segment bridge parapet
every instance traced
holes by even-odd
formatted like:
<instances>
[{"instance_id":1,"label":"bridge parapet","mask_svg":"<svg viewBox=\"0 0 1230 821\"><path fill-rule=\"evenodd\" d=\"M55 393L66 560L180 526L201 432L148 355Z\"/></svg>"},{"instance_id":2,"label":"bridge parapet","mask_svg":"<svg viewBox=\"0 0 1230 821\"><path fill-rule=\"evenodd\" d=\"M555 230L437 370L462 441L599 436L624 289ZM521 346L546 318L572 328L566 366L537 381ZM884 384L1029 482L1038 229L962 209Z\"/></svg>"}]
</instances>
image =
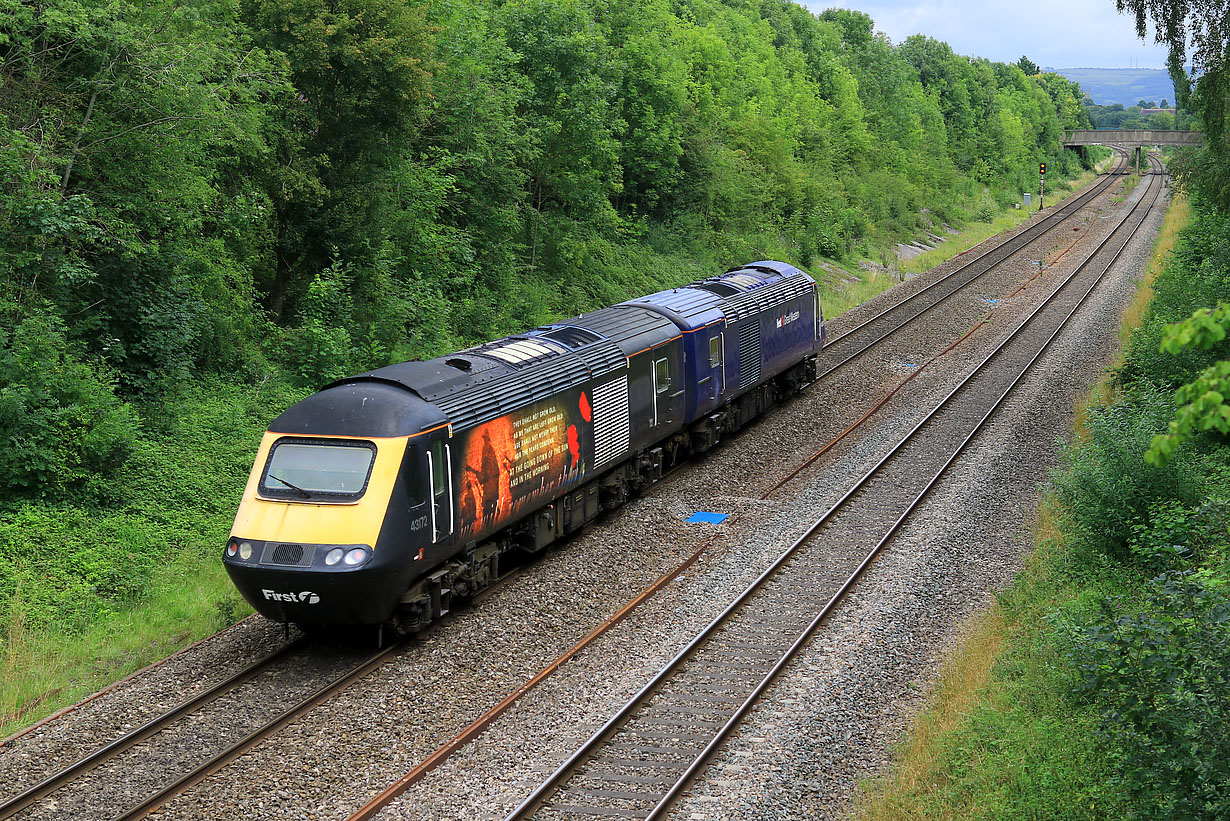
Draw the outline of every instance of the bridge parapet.
<instances>
[{"instance_id":1,"label":"bridge parapet","mask_svg":"<svg viewBox=\"0 0 1230 821\"><path fill-rule=\"evenodd\" d=\"M1077 130L1065 132L1064 146L1095 145L1120 145L1130 147L1161 146L1190 146L1203 144L1203 133L1194 131L1158 130L1144 129L1100 129L1096 130Z\"/></svg>"}]
</instances>

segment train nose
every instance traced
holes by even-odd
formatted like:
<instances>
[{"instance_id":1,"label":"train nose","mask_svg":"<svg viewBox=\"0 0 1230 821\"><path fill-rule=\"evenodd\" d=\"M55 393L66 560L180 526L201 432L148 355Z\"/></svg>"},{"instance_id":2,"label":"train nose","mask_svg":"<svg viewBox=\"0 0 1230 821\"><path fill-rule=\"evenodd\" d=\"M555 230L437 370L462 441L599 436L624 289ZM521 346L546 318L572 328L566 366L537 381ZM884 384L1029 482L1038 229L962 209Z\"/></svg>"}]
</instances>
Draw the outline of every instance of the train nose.
<instances>
[{"instance_id":1,"label":"train nose","mask_svg":"<svg viewBox=\"0 0 1230 821\"><path fill-rule=\"evenodd\" d=\"M396 569L382 566L370 545L291 545L253 540L232 539L224 551L223 562L234 584L244 598L257 612L274 621L308 624L363 625L379 624L390 617L396 604L398 585L405 583Z\"/></svg>"}]
</instances>

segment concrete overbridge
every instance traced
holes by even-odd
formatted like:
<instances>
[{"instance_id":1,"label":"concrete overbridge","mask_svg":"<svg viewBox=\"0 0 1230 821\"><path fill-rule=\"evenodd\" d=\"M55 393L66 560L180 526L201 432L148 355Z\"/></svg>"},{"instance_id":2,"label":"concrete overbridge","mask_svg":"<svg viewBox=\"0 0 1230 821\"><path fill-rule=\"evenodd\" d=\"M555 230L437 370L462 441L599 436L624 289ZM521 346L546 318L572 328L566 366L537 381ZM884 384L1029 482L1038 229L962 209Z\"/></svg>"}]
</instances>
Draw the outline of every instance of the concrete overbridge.
<instances>
[{"instance_id":1,"label":"concrete overbridge","mask_svg":"<svg viewBox=\"0 0 1230 821\"><path fill-rule=\"evenodd\" d=\"M1070 147L1096 145L1110 145L1131 148L1137 172L1142 166L1142 151L1147 147L1160 146L1203 146L1203 133L1196 131L1188 131L1145 129L1098 129L1094 130L1073 130L1065 133L1064 147Z\"/></svg>"},{"instance_id":2,"label":"concrete overbridge","mask_svg":"<svg viewBox=\"0 0 1230 821\"><path fill-rule=\"evenodd\" d=\"M1064 147L1087 145L1116 145L1133 148L1157 146L1190 146L1203 144L1203 133L1195 131L1157 130L1147 129L1099 129L1095 130L1076 130L1065 132Z\"/></svg>"}]
</instances>

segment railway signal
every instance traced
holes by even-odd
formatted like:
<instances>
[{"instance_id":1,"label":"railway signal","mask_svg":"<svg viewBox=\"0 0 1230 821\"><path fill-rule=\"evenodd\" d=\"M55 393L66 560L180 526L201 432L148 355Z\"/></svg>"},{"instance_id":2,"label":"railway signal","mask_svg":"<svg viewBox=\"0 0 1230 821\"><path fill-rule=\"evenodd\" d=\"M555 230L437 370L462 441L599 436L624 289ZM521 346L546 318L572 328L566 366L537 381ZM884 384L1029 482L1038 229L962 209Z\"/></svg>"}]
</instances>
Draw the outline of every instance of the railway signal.
<instances>
[{"instance_id":1,"label":"railway signal","mask_svg":"<svg viewBox=\"0 0 1230 821\"><path fill-rule=\"evenodd\" d=\"M1039 204L1039 209L1040 211L1044 209L1044 188L1046 168L1046 162L1041 162L1039 167L1040 179Z\"/></svg>"}]
</instances>

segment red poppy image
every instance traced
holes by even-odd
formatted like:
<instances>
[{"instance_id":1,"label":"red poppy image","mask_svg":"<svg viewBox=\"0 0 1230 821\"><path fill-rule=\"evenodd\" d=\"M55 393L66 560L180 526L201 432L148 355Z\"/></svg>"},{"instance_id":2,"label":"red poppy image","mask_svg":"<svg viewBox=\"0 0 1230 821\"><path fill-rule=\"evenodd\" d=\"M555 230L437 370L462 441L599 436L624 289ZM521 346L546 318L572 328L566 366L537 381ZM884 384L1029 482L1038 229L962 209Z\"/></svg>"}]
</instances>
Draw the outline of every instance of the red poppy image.
<instances>
[{"instance_id":1,"label":"red poppy image","mask_svg":"<svg viewBox=\"0 0 1230 821\"><path fill-rule=\"evenodd\" d=\"M567 430L568 442L569 451L572 457L572 461L571 468L575 469L580 459L580 448L576 425L570 425Z\"/></svg>"}]
</instances>

